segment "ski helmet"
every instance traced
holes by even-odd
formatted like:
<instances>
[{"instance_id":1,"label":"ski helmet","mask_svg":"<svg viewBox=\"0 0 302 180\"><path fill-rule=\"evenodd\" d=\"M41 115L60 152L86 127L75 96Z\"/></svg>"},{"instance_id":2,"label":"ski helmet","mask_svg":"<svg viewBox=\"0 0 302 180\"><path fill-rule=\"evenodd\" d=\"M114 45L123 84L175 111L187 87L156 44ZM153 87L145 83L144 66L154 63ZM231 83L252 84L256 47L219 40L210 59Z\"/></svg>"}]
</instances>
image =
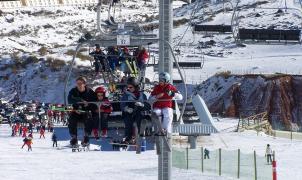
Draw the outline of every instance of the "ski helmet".
<instances>
[{"instance_id":1,"label":"ski helmet","mask_svg":"<svg viewBox=\"0 0 302 180\"><path fill-rule=\"evenodd\" d=\"M159 74L159 81L163 81L167 83L169 83L171 78L170 74L166 72L163 72Z\"/></svg>"},{"instance_id":2,"label":"ski helmet","mask_svg":"<svg viewBox=\"0 0 302 180\"><path fill-rule=\"evenodd\" d=\"M139 86L139 81L134 77L129 77L127 80L127 84L130 85L134 86L136 88L140 87Z\"/></svg>"},{"instance_id":3,"label":"ski helmet","mask_svg":"<svg viewBox=\"0 0 302 180\"><path fill-rule=\"evenodd\" d=\"M107 92L105 88L103 86L101 86L97 88L96 87L95 92L96 94L100 93L103 94L104 97L108 96L107 95L107 93L105 92Z\"/></svg>"}]
</instances>

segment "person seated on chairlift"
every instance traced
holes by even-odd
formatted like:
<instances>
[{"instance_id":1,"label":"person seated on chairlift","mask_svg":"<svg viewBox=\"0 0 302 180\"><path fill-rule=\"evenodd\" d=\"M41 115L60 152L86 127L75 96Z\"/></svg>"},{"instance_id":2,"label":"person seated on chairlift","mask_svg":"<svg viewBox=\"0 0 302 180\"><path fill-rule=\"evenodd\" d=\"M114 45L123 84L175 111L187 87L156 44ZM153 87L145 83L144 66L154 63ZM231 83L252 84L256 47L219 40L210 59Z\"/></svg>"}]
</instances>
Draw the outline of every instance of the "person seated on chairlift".
<instances>
[{"instance_id":1,"label":"person seated on chairlift","mask_svg":"<svg viewBox=\"0 0 302 180\"><path fill-rule=\"evenodd\" d=\"M105 88L101 86L97 88L96 87L95 92L97 96L97 101L102 103L99 110L98 107L95 111L93 119L93 128L92 130L95 138L98 139L99 139L99 133L98 135L99 127L101 128L101 136L104 137L108 137L107 133L108 131L108 121L109 115L112 111L113 109L111 104L110 103L108 98L107 97L107 92ZM101 125L101 127L99 126Z\"/></svg>"},{"instance_id":2,"label":"person seated on chairlift","mask_svg":"<svg viewBox=\"0 0 302 180\"><path fill-rule=\"evenodd\" d=\"M88 112L95 110L96 106L94 104L90 104L87 102L95 102L97 99L95 92L90 88L86 85L87 81L85 77L80 76L76 80L76 87L70 90L70 91L68 95L68 104L72 104L74 112L73 110L70 115L68 120L68 124L69 132L71 137L70 144L75 147L78 143L77 134L77 125L80 121L84 123L84 137L82 143L83 144L89 144L89 135L91 134L92 130L92 125L91 114Z\"/></svg>"},{"instance_id":3,"label":"person seated on chairlift","mask_svg":"<svg viewBox=\"0 0 302 180\"><path fill-rule=\"evenodd\" d=\"M150 101L153 102L153 113L155 113L158 117L161 123L162 127L161 126L162 130L161 133L165 134L169 133L168 134L172 133L173 110L173 101L172 99L178 100L182 100L182 96L179 92L176 87L171 84L170 83L170 78L171 80L169 73L165 72L163 72L159 74L159 84L155 86L152 92L151 91Z\"/></svg>"},{"instance_id":4,"label":"person seated on chairlift","mask_svg":"<svg viewBox=\"0 0 302 180\"><path fill-rule=\"evenodd\" d=\"M138 67L140 70L141 71L145 71L148 61L149 57L148 51L144 48L146 47L140 47L141 50L139 52L137 56L137 59Z\"/></svg>"},{"instance_id":5,"label":"person seated on chairlift","mask_svg":"<svg viewBox=\"0 0 302 180\"><path fill-rule=\"evenodd\" d=\"M99 44L96 44L95 47L95 51L94 51L90 53L88 53L92 56L94 56L94 62L95 70L96 74L98 74L100 70L100 66L101 64L102 71L106 71L105 60L104 54L105 56L105 54L101 49Z\"/></svg>"},{"instance_id":6,"label":"person seated on chairlift","mask_svg":"<svg viewBox=\"0 0 302 180\"><path fill-rule=\"evenodd\" d=\"M118 48L117 46L110 46L112 47L108 47L108 51L107 55L108 55L107 59L109 63L109 65L112 71L115 71L116 68L118 63L118 57L119 53Z\"/></svg>"},{"instance_id":7,"label":"person seated on chairlift","mask_svg":"<svg viewBox=\"0 0 302 180\"><path fill-rule=\"evenodd\" d=\"M129 77L127 81L127 89L121 99L121 103L122 117L125 124L125 138L123 143L128 144L134 144L135 142L135 136L134 127L133 129L134 122L136 122L138 131L140 130L141 120L145 118L143 113L147 107L147 106L144 102L147 98L143 91L140 91L140 87L139 83L137 79L133 77Z\"/></svg>"},{"instance_id":8,"label":"person seated on chairlift","mask_svg":"<svg viewBox=\"0 0 302 180\"><path fill-rule=\"evenodd\" d=\"M119 58L119 62L121 71L123 72L125 76L129 77L131 73L129 68L126 63L126 61L127 59L129 64L129 58L130 54L129 53L129 49L126 47L124 47L121 52Z\"/></svg>"}]
</instances>

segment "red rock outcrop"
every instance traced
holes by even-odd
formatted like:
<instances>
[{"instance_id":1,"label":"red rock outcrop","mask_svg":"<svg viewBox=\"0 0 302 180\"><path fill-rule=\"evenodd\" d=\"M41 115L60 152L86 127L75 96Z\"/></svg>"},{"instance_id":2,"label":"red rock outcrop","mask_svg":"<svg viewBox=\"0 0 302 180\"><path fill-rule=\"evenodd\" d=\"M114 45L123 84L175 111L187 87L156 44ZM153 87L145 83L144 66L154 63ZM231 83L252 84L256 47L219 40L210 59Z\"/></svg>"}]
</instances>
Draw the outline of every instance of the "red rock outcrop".
<instances>
[{"instance_id":1,"label":"red rock outcrop","mask_svg":"<svg viewBox=\"0 0 302 180\"><path fill-rule=\"evenodd\" d=\"M297 130L302 126L302 76L296 75L227 75L229 76L222 75L218 75L210 78L196 88L197 92L204 98L211 112L223 114L229 117L237 117L241 116L244 117L264 112L268 112L269 119L274 129Z\"/></svg>"}]
</instances>

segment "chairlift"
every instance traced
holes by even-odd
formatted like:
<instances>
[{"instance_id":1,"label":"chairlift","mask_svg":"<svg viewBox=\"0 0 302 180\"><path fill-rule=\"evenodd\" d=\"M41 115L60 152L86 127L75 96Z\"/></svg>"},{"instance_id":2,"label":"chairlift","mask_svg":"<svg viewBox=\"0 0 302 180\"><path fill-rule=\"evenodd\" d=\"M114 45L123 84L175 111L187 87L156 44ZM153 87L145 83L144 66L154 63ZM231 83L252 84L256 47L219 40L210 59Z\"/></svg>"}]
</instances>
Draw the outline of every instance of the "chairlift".
<instances>
[{"instance_id":1,"label":"chairlift","mask_svg":"<svg viewBox=\"0 0 302 180\"><path fill-rule=\"evenodd\" d=\"M234 10L232 18L233 36L236 42L250 40L252 40L252 42L262 41L269 42L275 42L280 43L281 41L288 42L301 42L301 34L302 20L300 23L300 27L301 28L292 30L278 29L268 29L270 28L264 29L250 29L240 28L239 16L240 10L238 10L239 1L238 0ZM276 10L276 12L279 12L283 10L287 11L288 10L294 11L299 13L302 14L302 10L295 8L290 8L286 7L280 8L281 7L275 8L274 7L270 8L257 7L254 9L269 10Z\"/></svg>"},{"instance_id":2,"label":"chairlift","mask_svg":"<svg viewBox=\"0 0 302 180\"><path fill-rule=\"evenodd\" d=\"M104 21L105 25L102 25L108 28L109 30L114 32L118 31L122 31L127 30L128 32L132 32L139 35L144 34L144 31L142 27L135 23L125 22L117 22L115 19L115 14L116 4L119 3L120 9L120 14L121 12L121 1L119 0L111 0L110 4L109 2L108 15L107 20ZM102 0L99 0L98 7L98 15L97 22L100 23L100 11L99 11L102 4ZM113 15L112 12L112 8L113 10Z\"/></svg>"}]
</instances>

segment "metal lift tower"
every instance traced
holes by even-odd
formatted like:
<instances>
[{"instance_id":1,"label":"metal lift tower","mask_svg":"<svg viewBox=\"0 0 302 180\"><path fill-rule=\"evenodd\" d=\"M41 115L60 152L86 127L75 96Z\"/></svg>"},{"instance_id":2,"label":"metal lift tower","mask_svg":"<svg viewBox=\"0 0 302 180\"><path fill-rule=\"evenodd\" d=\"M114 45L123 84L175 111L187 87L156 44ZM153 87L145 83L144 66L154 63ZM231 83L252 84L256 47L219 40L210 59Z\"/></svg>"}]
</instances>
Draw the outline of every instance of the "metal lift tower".
<instances>
[{"instance_id":1,"label":"metal lift tower","mask_svg":"<svg viewBox=\"0 0 302 180\"><path fill-rule=\"evenodd\" d=\"M172 72L173 66L172 55L169 46L171 42L172 38L173 22L173 17L172 0L159 0L159 40L160 38L159 45L159 72L168 72L171 76L172 78ZM172 135L168 133L168 142L170 146L170 152L163 144L163 140L164 139L160 138L161 151L158 158L158 180L171 180L172 157L172 139L171 141ZM171 82L173 82L172 80L171 78Z\"/></svg>"}]
</instances>

